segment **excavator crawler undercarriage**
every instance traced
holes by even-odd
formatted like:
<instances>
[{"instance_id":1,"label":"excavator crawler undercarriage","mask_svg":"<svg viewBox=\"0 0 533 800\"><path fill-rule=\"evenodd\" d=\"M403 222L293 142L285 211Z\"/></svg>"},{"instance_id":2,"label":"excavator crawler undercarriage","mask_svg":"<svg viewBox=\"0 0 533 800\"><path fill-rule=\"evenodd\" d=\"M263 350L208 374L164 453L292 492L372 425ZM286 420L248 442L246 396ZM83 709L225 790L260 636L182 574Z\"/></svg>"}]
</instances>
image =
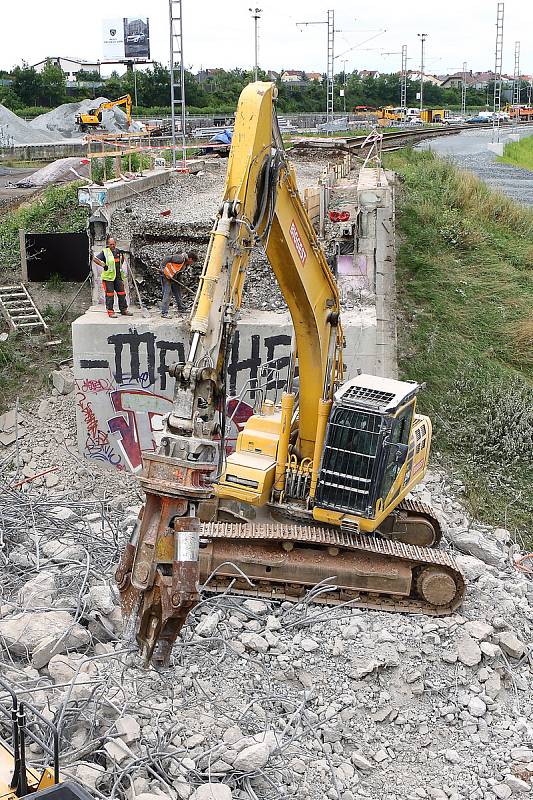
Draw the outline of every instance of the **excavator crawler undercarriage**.
<instances>
[{"instance_id":1,"label":"excavator crawler undercarriage","mask_svg":"<svg viewBox=\"0 0 533 800\"><path fill-rule=\"evenodd\" d=\"M454 560L447 552L385 539L377 535L366 535L329 527L273 523L239 525L232 523L203 523L200 544L200 579L202 583L212 576L205 588L209 591L226 592L231 585L231 592L282 600L298 600L317 584L324 584L325 592L314 594L313 601L328 604L349 603L354 606L386 610L442 615L450 614L461 603L464 593L464 580ZM241 576L241 571L254 583L253 589Z\"/></svg>"}]
</instances>

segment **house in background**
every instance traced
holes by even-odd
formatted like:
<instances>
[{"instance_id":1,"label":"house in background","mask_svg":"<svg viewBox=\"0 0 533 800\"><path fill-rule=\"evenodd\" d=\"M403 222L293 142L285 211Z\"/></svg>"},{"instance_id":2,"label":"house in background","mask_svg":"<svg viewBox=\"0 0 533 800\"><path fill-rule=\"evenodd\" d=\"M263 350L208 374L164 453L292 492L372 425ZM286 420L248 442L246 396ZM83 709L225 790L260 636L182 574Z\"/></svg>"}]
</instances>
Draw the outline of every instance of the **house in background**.
<instances>
[{"instance_id":1,"label":"house in background","mask_svg":"<svg viewBox=\"0 0 533 800\"><path fill-rule=\"evenodd\" d=\"M74 81L78 72L82 71L87 72L97 71L100 75L101 61L92 62L81 59L77 59L66 57L49 57L32 65L37 72L42 72L48 62L60 67L69 81Z\"/></svg>"}]
</instances>

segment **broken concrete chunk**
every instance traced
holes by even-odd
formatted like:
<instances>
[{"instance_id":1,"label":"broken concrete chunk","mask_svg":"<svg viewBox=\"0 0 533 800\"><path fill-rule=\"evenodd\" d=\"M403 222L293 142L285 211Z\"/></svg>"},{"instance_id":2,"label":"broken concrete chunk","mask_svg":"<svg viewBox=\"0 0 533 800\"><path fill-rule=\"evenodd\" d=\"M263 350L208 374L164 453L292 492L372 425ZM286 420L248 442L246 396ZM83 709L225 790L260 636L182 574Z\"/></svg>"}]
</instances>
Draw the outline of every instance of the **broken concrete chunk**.
<instances>
[{"instance_id":1,"label":"broken concrete chunk","mask_svg":"<svg viewBox=\"0 0 533 800\"><path fill-rule=\"evenodd\" d=\"M492 787L493 792L499 800L507 800L512 794L512 789L506 784L497 784Z\"/></svg>"},{"instance_id":2,"label":"broken concrete chunk","mask_svg":"<svg viewBox=\"0 0 533 800\"><path fill-rule=\"evenodd\" d=\"M190 800L232 800L233 796L230 787L224 784L210 782L198 787L191 796Z\"/></svg>"},{"instance_id":3,"label":"broken concrete chunk","mask_svg":"<svg viewBox=\"0 0 533 800\"><path fill-rule=\"evenodd\" d=\"M504 780L505 784L510 788L513 794L529 793L531 789L531 784L514 775L507 775Z\"/></svg>"},{"instance_id":4,"label":"broken concrete chunk","mask_svg":"<svg viewBox=\"0 0 533 800\"><path fill-rule=\"evenodd\" d=\"M505 631L499 634L499 644L501 649L508 655L514 658L519 658L525 653L525 644L518 638L514 632L510 631Z\"/></svg>"},{"instance_id":5,"label":"broken concrete chunk","mask_svg":"<svg viewBox=\"0 0 533 800\"><path fill-rule=\"evenodd\" d=\"M0 636L4 637L8 649L17 656L25 656L28 652L32 654L46 642L49 647L51 640L61 649L51 653L47 659L38 665L34 664L38 669L46 664L56 652L63 652L87 645L91 639L87 630L75 622L71 614L66 611L44 611L40 612L24 612L0 621Z\"/></svg>"},{"instance_id":6,"label":"broken concrete chunk","mask_svg":"<svg viewBox=\"0 0 533 800\"><path fill-rule=\"evenodd\" d=\"M75 776L77 780L83 788L96 789L96 785L99 778L105 774L105 769L103 766L92 763L91 764L85 763L81 763L76 768Z\"/></svg>"},{"instance_id":7,"label":"broken concrete chunk","mask_svg":"<svg viewBox=\"0 0 533 800\"><path fill-rule=\"evenodd\" d=\"M466 623L463 627L466 632L473 638L479 641L489 638L494 631L493 626L485 622L474 620Z\"/></svg>"},{"instance_id":8,"label":"broken concrete chunk","mask_svg":"<svg viewBox=\"0 0 533 800\"><path fill-rule=\"evenodd\" d=\"M118 736L128 744L138 741L140 738L141 729L137 720L132 715L125 715L117 720L115 724L115 728Z\"/></svg>"},{"instance_id":9,"label":"broken concrete chunk","mask_svg":"<svg viewBox=\"0 0 533 800\"><path fill-rule=\"evenodd\" d=\"M351 760L355 767L363 771L369 771L373 769L373 766L370 761L366 758L359 752L353 752L351 756Z\"/></svg>"},{"instance_id":10,"label":"broken concrete chunk","mask_svg":"<svg viewBox=\"0 0 533 800\"><path fill-rule=\"evenodd\" d=\"M219 624L221 616L219 612L217 611L202 617L202 618L195 628L195 633L200 636L205 637L211 637L215 632Z\"/></svg>"},{"instance_id":11,"label":"broken concrete chunk","mask_svg":"<svg viewBox=\"0 0 533 800\"><path fill-rule=\"evenodd\" d=\"M43 571L28 581L22 586L17 595L18 603L25 608L30 607L36 608L51 605L56 593L56 581L55 576L51 573Z\"/></svg>"},{"instance_id":12,"label":"broken concrete chunk","mask_svg":"<svg viewBox=\"0 0 533 800\"><path fill-rule=\"evenodd\" d=\"M245 647L250 650L261 653L266 653L269 647L268 642L261 636L259 634L246 632L240 636L240 640Z\"/></svg>"},{"instance_id":13,"label":"broken concrete chunk","mask_svg":"<svg viewBox=\"0 0 533 800\"><path fill-rule=\"evenodd\" d=\"M134 754L126 744L120 739L112 739L105 742L104 747L111 761L118 765L122 764L126 760L135 758Z\"/></svg>"},{"instance_id":14,"label":"broken concrete chunk","mask_svg":"<svg viewBox=\"0 0 533 800\"><path fill-rule=\"evenodd\" d=\"M511 758L515 761L522 762L526 763L533 762L533 749L525 747L516 747L511 750Z\"/></svg>"},{"instance_id":15,"label":"broken concrete chunk","mask_svg":"<svg viewBox=\"0 0 533 800\"><path fill-rule=\"evenodd\" d=\"M72 374L63 370L53 370L50 376L54 387L60 395L66 395L72 393L75 387L74 378Z\"/></svg>"},{"instance_id":16,"label":"broken concrete chunk","mask_svg":"<svg viewBox=\"0 0 533 800\"><path fill-rule=\"evenodd\" d=\"M458 638L456 644L456 650L459 661L467 666L473 667L481 661L482 655L480 647L476 641L467 632L462 632Z\"/></svg>"},{"instance_id":17,"label":"broken concrete chunk","mask_svg":"<svg viewBox=\"0 0 533 800\"><path fill-rule=\"evenodd\" d=\"M471 715L475 717L482 717L486 713L487 709L486 705L482 699L478 696L474 696L468 703L468 710Z\"/></svg>"},{"instance_id":18,"label":"broken concrete chunk","mask_svg":"<svg viewBox=\"0 0 533 800\"><path fill-rule=\"evenodd\" d=\"M235 759L233 765L234 769L243 772L252 772L258 769L262 769L267 763L270 757L270 749L267 743L263 742L252 745L242 750Z\"/></svg>"},{"instance_id":19,"label":"broken concrete chunk","mask_svg":"<svg viewBox=\"0 0 533 800\"><path fill-rule=\"evenodd\" d=\"M454 536L452 540L455 547L462 552L475 557L492 566L498 566L505 557L505 555L496 542L490 539L479 532L472 529Z\"/></svg>"},{"instance_id":20,"label":"broken concrete chunk","mask_svg":"<svg viewBox=\"0 0 533 800\"><path fill-rule=\"evenodd\" d=\"M79 658L75 660L73 657L65 654L58 654L51 657L47 665L48 672L56 684L65 684L70 682L78 670L79 662Z\"/></svg>"},{"instance_id":21,"label":"broken concrete chunk","mask_svg":"<svg viewBox=\"0 0 533 800\"><path fill-rule=\"evenodd\" d=\"M246 599L243 604L244 607L253 614L260 616L265 614L269 611L269 606L265 602L253 599Z\"/></svg>"},{"instance_id":22,"label":"broken concrete chunk","mask_svg":"<svg viewBox=\"0 0 533 800\"><path fill-rule=\"evenodd\" d=\"M111 614L114 611L115 607L114 595L109 585L92 586L85 598L88 603L90 610L96 610L105 615Z\"/></svg>"}]
</instances>

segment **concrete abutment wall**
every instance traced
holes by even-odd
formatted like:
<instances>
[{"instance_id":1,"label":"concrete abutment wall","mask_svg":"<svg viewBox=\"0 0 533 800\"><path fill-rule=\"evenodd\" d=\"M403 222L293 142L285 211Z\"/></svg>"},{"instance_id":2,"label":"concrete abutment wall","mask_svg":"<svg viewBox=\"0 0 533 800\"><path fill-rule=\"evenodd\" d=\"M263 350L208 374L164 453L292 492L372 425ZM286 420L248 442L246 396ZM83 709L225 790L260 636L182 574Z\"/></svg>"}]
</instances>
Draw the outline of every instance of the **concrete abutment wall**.
<instances>
[{"instance_id":1,"label":"concrete abutment wall","mask_svg":"<svg viewBox=\"0 0 533 800\"><path fill-rule=\"evenodd\" d=\"M186 316L163 320L157 311L145 312L135 311L134 316L109 319L101 305L96 305L72 324L78 443L81 454L114 467L136 472L142 468L142 451L152 451L157 448L162 427L162 416L170 411L175 380L168 375L169 364L184 360L189 339ZM374 289L374 295L362 305L342 308L342 320L346 343L344 357L347 379L359 371L390 376L396 376L396 340L394 320L394 199L385 177L382 172L379 177L380 186L375 186L377 175L367 175L357 192L359 230L366 233L355 242L354 261L364 265L365 279ZM289 358L292 329L289 313L249 309L242 309L239 325L233 344L228 372L228 396L235 397L245 385L261 383L261 365L268 361L276 360L278 372L267 387L271 396L283 387ZM239 427L251 413L255 398L253 393L244 395L230 436L236 437Z\"/></svg>"}]
</instances>

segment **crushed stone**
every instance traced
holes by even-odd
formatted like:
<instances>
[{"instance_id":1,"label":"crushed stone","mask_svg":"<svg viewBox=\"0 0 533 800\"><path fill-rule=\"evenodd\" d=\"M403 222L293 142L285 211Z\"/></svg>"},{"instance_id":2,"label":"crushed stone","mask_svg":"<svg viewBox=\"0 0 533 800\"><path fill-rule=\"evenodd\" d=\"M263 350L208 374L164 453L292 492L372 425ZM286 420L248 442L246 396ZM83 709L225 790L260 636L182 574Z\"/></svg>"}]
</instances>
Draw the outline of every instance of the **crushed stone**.
<instances>
[{"instance_id":1,"label":"crushed stone","mask_svg":"<svg viewBox=\"0 0 533 800\"><path fill-rule=\"evenodd\" d=\"M42 129L65 138L79 138L83 135L75 121L77 113L85 113L96 108L103 102L108 102L108 98L100 97L93 100L88 99L73 103L65 103L37 117L29 123L31 127ZM103 110L101 128L111 133L128 132L138 132L143 130L143 126L133 120L129 128L127 124L127 116L120 106Z\"/></svg>"},{"instance_id":2,"label":"crushed stone","mask_svg":"<svg viewBox=\"0 0 533 800\"><path fill-rule=\"evenodd\" d=\"M29 123L4 106L0 104L0 146L7 147L28 144L35 144L56 142L62 138L57 132L53 133L42 126L33 124L35 120Z\"/></svg>"}]
</instances>

